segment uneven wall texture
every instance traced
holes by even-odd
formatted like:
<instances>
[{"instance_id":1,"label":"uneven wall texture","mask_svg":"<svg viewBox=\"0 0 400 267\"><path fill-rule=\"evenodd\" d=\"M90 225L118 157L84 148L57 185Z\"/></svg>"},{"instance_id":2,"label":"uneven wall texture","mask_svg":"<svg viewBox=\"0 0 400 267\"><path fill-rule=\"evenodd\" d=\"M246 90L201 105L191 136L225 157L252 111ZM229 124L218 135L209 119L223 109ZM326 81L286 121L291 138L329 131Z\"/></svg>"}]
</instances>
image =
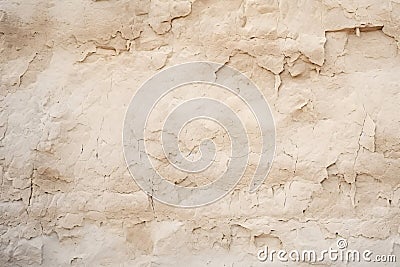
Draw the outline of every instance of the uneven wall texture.
<instances>
[{"instance_id":1,"label":"uneven wall texture","mask_svg":"<svg viewBox=\"0 0 400 267\"><path fill-rule=\"evenodd\" d=\"M265 244L276 249L329 248L339 237L347 239L350 248L371 249L376 253L400 255L400 111L400 0L266 0L200 0L80 1L76 0L50 1L0 0L0 170L1 184L0 207L0 266L187 266L266 266L257 260L257 250ZM275 160L267 180L255 194L248 194L249 179L244 178L228 196L213 204L198 209L178 209L154 201L139 189L127 170L122 149L122 130L125 112L133 95L143 82L163 68L194 60L206 60L228 64L244 73L256 83L270 104L275 119L277 139Z\"/></svg>"}]
</instances>

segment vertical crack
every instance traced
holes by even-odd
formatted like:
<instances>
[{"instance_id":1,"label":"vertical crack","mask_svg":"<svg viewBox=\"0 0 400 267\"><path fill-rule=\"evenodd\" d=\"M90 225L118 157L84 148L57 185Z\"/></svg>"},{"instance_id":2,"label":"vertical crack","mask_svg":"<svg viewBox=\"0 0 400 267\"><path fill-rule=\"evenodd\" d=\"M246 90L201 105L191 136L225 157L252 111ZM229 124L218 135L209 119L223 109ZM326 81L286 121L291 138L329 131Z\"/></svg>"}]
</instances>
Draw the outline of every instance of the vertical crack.
<instances>
[{"instance_id":1,"label":"vertical crack","mask_svg":"<svg viewBox=\"0 0 400 267\"><path fill-rule=\"evenodd\" d=\"M29 178L30 180L30 192L28 200L28 207L30 207L32 203L33 189L33 178L35 169L33 166L32 171Z\"/></svg>"},{"instance_id":2,"label":"vertical crack","mask_svg":"<svg viewBox=\"0 0 400 267\"><path fill-rule=\"evenodd\" d=\"M353 165L353 170L355 170L355 166L358 159L359 153L361 149L361 143L360 145L362 134L363 134L365 125L366 119L368 115L365 109L365 108L363 104L363 109L365 114L362 125L360 133L358 139L358 150L357 148L355 159Z\"/></svg>"}]
</instances>

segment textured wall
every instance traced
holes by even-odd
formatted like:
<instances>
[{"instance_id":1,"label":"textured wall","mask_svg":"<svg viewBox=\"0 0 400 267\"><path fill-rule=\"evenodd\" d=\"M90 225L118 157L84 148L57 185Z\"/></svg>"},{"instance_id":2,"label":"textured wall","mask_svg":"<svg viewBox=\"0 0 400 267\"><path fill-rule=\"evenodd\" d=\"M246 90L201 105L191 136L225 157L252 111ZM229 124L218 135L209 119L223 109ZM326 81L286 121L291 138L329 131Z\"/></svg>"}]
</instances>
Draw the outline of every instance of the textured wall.
<instances>
[{"instance_id":1,"label":"textured wall","mask_svg":"<svg viewBox=\"0 0 400 267\"><path fill-rule=\"evenodd\" d=\"M379 253L400 255L400 118L400 57L398 53L400 38L400 0L394 0L293 0L228 0L220 1L200 0L80 1L76 0L50 1L0 0L0 169L1 185L0 208L0 266L82 266L115 265L138 266L258 266L257 250L264 245L277 249L328 248L340 237L347 239L350 248L369 249ZM277 135L276 155L269 177L256 194L248 194L249 179L245 177L233 192L219 202L197 209L177 209L151 200L137 186L127 170L122 149L122 131L124 116L132 96L144 81L165 67L194 60L208 60L227 64L243 72L257 84L270 104L275 119Z\"/></svg>"}]
</instances>

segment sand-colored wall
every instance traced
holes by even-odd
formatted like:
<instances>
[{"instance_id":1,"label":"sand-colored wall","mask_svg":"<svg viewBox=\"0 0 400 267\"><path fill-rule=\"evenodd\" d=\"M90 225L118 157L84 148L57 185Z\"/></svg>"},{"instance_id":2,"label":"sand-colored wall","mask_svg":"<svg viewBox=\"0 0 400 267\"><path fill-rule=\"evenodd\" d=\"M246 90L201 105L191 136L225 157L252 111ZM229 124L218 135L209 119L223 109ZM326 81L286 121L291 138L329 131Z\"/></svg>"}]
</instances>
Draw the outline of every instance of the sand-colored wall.
<instances>
[{"instance_id":1,"label":"sand-colored wall","mask_svg":"<svg viewBox=\"0 0 400 267\"><path fill-rule=\"evenodd\" d=\"M0 170L1 184L0 207L0 266L7 266L199 266L265 266L257 260L257 250L266 244L275 249L324 249L334 245L338 238L345 238L353 249L371 249L377 254L395 254L400 262L400 55L400 2L396 0L324 0L320 1L304 0L177 0L103 1L79 0L51 1L0 0ZM133 95L143 82L163 68L194 60L205 60L228 64L246 74L260 89L271 106L276 126L276 155L269 177L255 194L248 194L249 179L244 178L231 194L216 203L197 209L178 209L152 201L137 186L127 170L122 149L122 131L125 112Z\"/></svg>"}]
</instances>

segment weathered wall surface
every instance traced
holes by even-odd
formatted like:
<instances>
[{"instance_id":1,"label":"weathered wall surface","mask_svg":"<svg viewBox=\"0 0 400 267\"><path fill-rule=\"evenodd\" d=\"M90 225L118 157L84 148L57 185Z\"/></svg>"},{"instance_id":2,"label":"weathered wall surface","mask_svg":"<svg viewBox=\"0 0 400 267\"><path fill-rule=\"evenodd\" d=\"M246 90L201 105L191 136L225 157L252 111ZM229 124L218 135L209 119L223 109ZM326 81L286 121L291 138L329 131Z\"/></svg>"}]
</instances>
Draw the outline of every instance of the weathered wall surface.
<instances>
[{"instance_id":1,"label":"weathered wall surface","mask_svg":"<svg viewBox=\"0 0 400 267\"><path fill-rule=\"evenodd\" d=\"M93 1L87 0L46 1L0 0L0 171L1 182L0 217L0 266L84 266L181 266L257 266L257 250L265 244L276 249L328 248L340 237L347 239L351 248L370 249L376 253L400 255L400 138L400 55L400 1L304 0L232 0L228 1L190 0ZM199 209L178 209L150 201L131 178L124 161L121 136L125 111L134 93L146 79L164 67L195 60L206 60L229 64L248 75L259 87L272 107L277 130L276 156L268 179L256 194L247 193L248 179L243 179L233 192L219 202Z\"/></svg>"}]
</instances>

